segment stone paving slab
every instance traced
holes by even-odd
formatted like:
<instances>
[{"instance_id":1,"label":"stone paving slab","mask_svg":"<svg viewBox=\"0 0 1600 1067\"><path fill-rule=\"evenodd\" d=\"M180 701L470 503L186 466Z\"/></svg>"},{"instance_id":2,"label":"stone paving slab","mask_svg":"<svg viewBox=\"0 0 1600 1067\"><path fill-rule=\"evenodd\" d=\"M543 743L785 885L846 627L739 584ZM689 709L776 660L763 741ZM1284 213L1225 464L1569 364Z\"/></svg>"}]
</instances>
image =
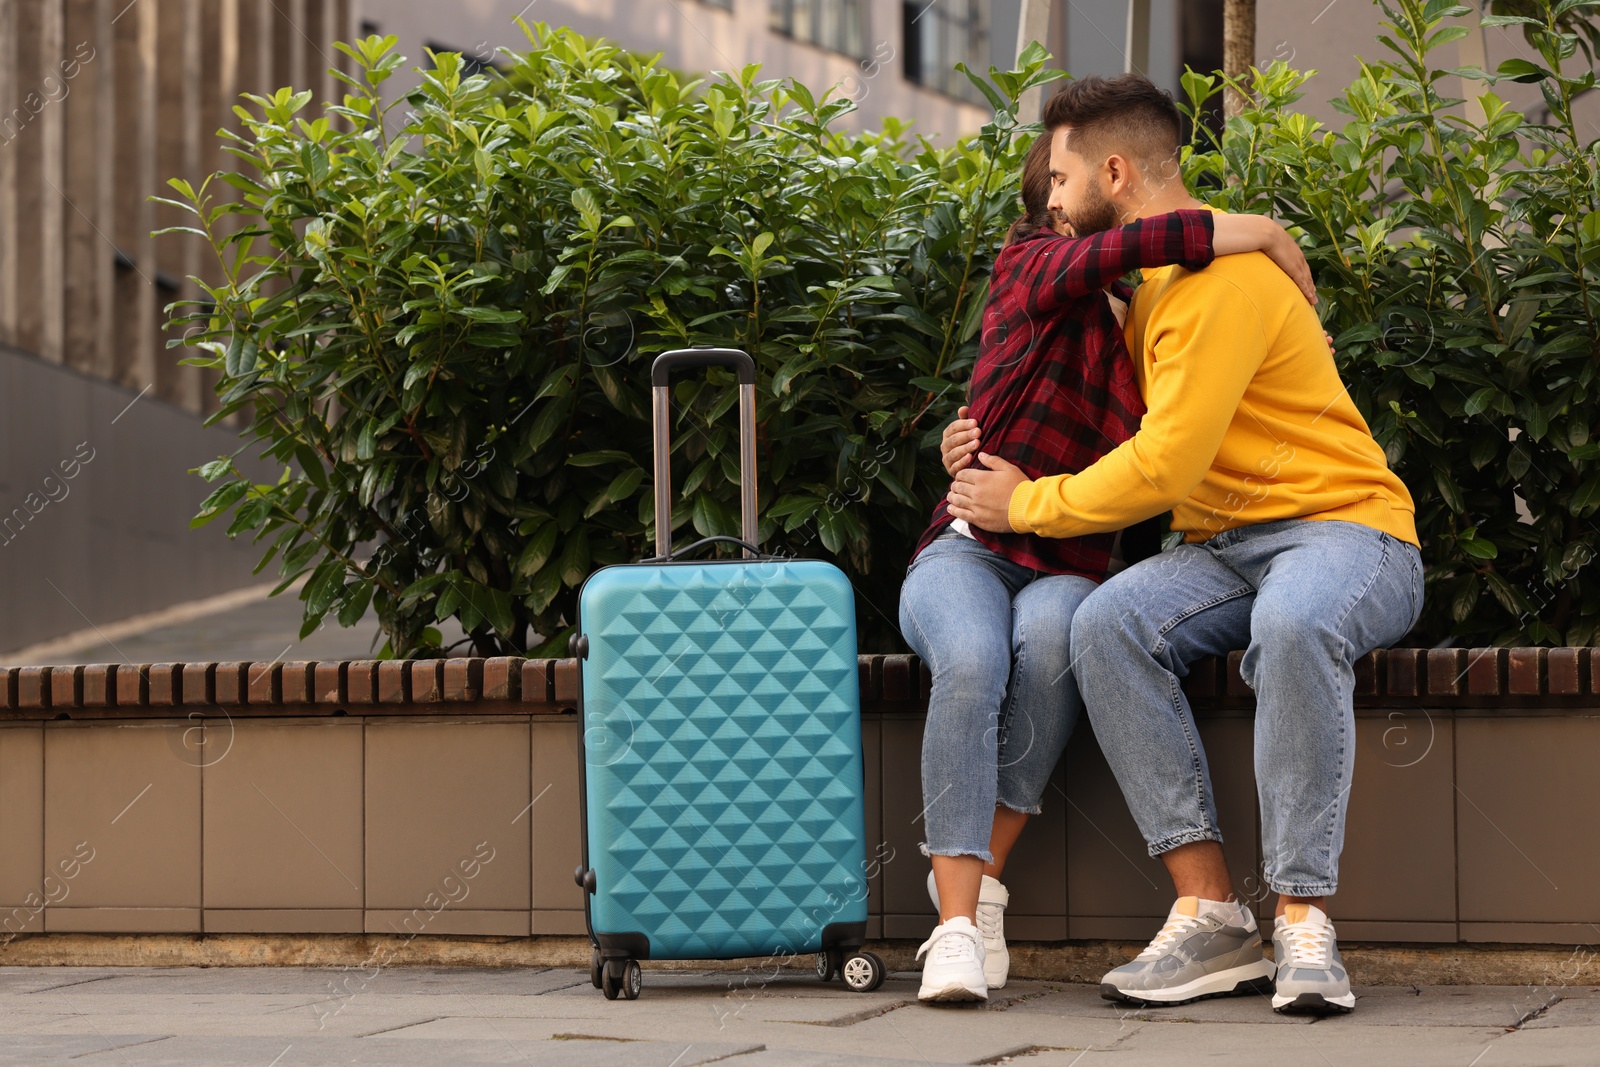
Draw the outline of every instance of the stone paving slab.
<instances>
[{"instance_id":1,"label":"stone paving slab","mask_svg":"<svg viewBox=\"0 0 1600 1067\"><path fill-rule=\"evenodd\" d=\"M1168 1010L1131 1010L1100 999L1097 986L1018 980L983 1005L934 1007L915 1002L918 975L897 971L873 994L857 994L802 974L764 975L649 970L639 1001L607 1001L590 986L586 969L500 970L394 967L382 969L359 994L329 1001L328 980L347 971L315 968L0 968L0 1067L12 1064L198 1065L284 1067L342 1064L536 1064L540 1067L687 1067L718 1062L740 1067L906 1067L912 1065L1015 1063L1021 1067L1179 1067L1195 1063L1329 1067L1509 1067L1600 1063L1600 989L1589 987L1361 987L1355 1014L1324 1019L1277 1016L1260 997L1205 1001Z\"/></svg>"},{"instance_id":2,"label":"stone paving slab","mask_svg":"<svg viewBox=\"0 0 1600 1067\"><path fill-rule=\"evenodd\" d=\"M1497 1039L1490 1052L1474 1067L1500 1067L1530 1065L1600 1064L1600 1025L1540 1030L1524 1029Z\"/></svg>"},{"instance_id":3,"label":"stone paving slab","mask_svg":"<svg viewBox=\"0 0 1600 1067\"><path fill-rule=\"evenodd\" d=\"M1529 1060L1491 1060L1501 1030L1448 1028L1441 1033L1430 1026L1400 1031L1390 1028L1364 1029L1331 1020L1308 1027L1267 1027L1245 1024L1135 1023L1111 1042L1039 1049L1029 1054L998 1061L1028 1067L1086 1067L1098 1064L1155 1065L1227 1064L1231 1067L1285 1067L1292 1064L1325 1067L1404 1065L1408 1067L1488 1067L1500 1063L1525 1063ZM1576 1059L1550 1062L1585 1063Z\"/></svg>"},{"instance_id":4,"label":"stone paving slab","mask_svg":"<svg viewBox=\"0 0 1600 1067\"><path fill-rule=\"evenodd\" d=\"M648 1036L666 1040L726 1039L757 1041L771 1048L794 1048L845 1055L905 1058L931 1063L974 1063L1037 1045L1109 1043L1123 1026L1113 1011L1100 1018L1059 1019L1041 1015L1013 1016L1008 1011L976 1005L927 1006L915 1003L862 1017L858 1013L836 1025L761 1019L759 1010L748 1007L739 1014L729 1013L727 1004L706 998L698 1011L693 1000L680 1000L672 1012L647 1014L639 1010L646 1002L647 992L637 1002L610 1005L622 1009L587 1020L575 1032L583 1036L624 1038ZM484 1021L457 1017L412 1028L407 1035L482 1039ZM495 1026L510 1036L532 1035L537 1024L527 1020L495 1020ZM884 985L899 984L915 998L915 976L892 976Z\"/></svg>"},{"instance_id":5,"label":"stone paving slab","mask_svg":"<svg viewBox=\"0 0 1600 1067\"><path fill-rule=\"evenodd\" d=\"M1195 1025L1143 1024L1115 1046L1121 1062L1133 1057L1143 1062L1259 1064L1263 1067L1281 1067L1285 1064L1404 1064L1408 1067L1438 1064L1442 1067L1466 1067L1505 1031L1494 1027L1463 1028L1422 1025L1398 1031L1392 1027L1347 1026L1351 1019L1329 1018L1308 1027L1283 1028L1224 1023Z\"/></svg>"},{"instance_id":6,"label":"stone paving slab","mask_svg":"<svg viewBox=\"0 0 1600 1067\"><path fill-rule=\"evenodd\" d=\"M1261 996L1244 996L1214 999L1168 1008L1139 1007L1108 1001L1101 997L1097 985L1068 985L1057 983L1042 983L1043 991L1031 993L1005 1010L1011 1015L1043 1015L1061 1018L1124 1019L1134 1022L1226 1022L1283 1025L1307 1025L1314 1020L1306 1015L1280 1015L1272 1011L1268 998ZM1000 993L1012 993L1010 983Z\"/></svg>"},{"instance_id":7,"label":"stone paving slab","mask_svg":"<svg viewBox=\"0 0 1600 1067\"><path fill-rule=\"evenodd\" d=\"M564 1041L516 1044L502 1043L473 1048L419 1041L329 1039L315 1044L260 1038L224 1039L182 1036L154 1039L139 1037L112 1038L84 1048L73 1063L93 1065L125 1064L129 1067L187 1067L200 1064L216 1067L328 1067L336 1064L381 1065L388 1067L438 1067L442 1065L535 1064L539 1067L694 1067L736 1058L743 1065L743 1054L761 1051L753 1046L707 1043L691 1045L654 1042ZM55 1061L38 1057L60 1055L55 1049L32 1046L20 1051L15 1060L0 1052L0 1064L35 1064Z\"/></svg>"},{"instance_id":8,"label":"stone paving slab","mask_svg":"<svg viewBox=\"0 0 1600 1067\"><path fill-rule=\"evenodd\" d=\"M317 1017L310 1007L320 999L312 990L298 995L286 993L253 995L237 994L124 995L110 994L91 997L77 993L77 986L16 999L6 998L4 1012L0 1014L0 1032L10 1025L33 1019L47 1019L61 1014L64 1008L74 1015L98 1019L154 1015L183 1017L192 1012L202 1012L222 1017L242 1019L280 1015L298 1011L314 1021Z\"/></svg>"},{"instance_id":9,"label":"stone paving slab","mask_svg":"<svg viewBox=\"0 0 1600 1067\"><path fill-rule=\"evenodd\" d=\"M358 1018L341 1016L321 1021L301 1005L287 1013L258 1015L228 1014L199 1004L188 1011L157 1011L108 1014L78 1010L55 1015L7 1017L0 1025L0 1035L61 1036L103 1033L134 1033L148 1036L179 1035L224 1038L267 1038L281 1041L362 1038L405 1031L440 1019L440 1015L386 1014ZM502 1020L490 1020L496 1025L502 1025ZM75 1008L93 1007L79 1004Z\"/></svg>"},{"instance_id":10,"label":"stone paving slab","mask_svg":"<svg viewBox=\"0 0 1600 1067\"><path fill-rule=\"evenodd\" d=\"M841 1054L784 1048L780 1049L767 1049L728 1060L729 1067L812 1067L857 1067L862 1064L868 1064L872 1067L928 1067L928 1061L921 1059L894 1059L875 1056L865 1059L859 1054ZM1027 1067L1033 1067L1031 1061L1026 1061Z\"/></svg>"},{"instance_id":11,"label":"stone paving slab","mask_svg":"<svg viewBox=\"0 0 1600 1067\"><path fill-rule=\"evenodd\" d=\"M1600 988L1582 987L1537 987L1528 999L1536 1001L1543 996L1547 1004L1550 999L1560 998L1555 1003L1547 1007L1539 1016L1524 1023L1522 1030L1548 1029L1569 1026L1600 1027ZM1597 1060L1600 1060L1600 1048L1597 1048Z\"/></svg>"},{"instance_id":12,"label":"stone paving slab","mask_svg":"<svg viewBox=\"0 0 1600 1067\"><path fill-rule=\"evenodd\" d=\"M391 985L393 993L409 995L493 995L522 998L571 987L594 993L587 975L568 970L358 967L322 968L240 968L146 969L95 977L96 968L72 968L75 993L152 995L292 993L357 998L366 993L379 993ZM390 982L390 976L404 972L404 982ZM0 975L0 996L9 991Z\"/></svg>"},{"instance_id":13,"label":"stone paving slab","mask_svg":"<svg viewBox=\"0 0 1600 1067\"><path fill-rule=\"evenodd\" d=\"M1414 989L1388 989L1381 991L1365 991L1358 996L1357 1007L1362 1026L1447 1026L1480 1027L1485 1025L1511 1028L1546 1004L1548 996L1543 990L1520 986L1488 986L1454 987L1422 986Z\"/></svg>"}]
</instances>

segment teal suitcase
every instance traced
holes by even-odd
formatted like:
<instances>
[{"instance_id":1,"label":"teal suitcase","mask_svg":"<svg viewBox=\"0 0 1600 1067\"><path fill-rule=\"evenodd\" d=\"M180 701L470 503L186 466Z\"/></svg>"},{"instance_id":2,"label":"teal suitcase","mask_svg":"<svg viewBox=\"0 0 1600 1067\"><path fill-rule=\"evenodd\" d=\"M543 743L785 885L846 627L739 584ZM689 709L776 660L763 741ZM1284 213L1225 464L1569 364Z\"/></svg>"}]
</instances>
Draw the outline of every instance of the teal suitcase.
<instances>
[{"instance_id":1,"label":"teal suitcase","mask_svg":"<svg viewBox=\"0 0 1600 1067\"><path fill-rule=\"evenodd\" d=\"M884 964L864 944L868 877L854 599L847 576L827 562L763 557L756 547L754 472L754 363L746 353L721 349L686 349L662 354L652 365L657 516L671 514L668 372L679 366L729 365L739 373L743 539L713 538L742 545L743 559L685 560L704 540L672 554L668 523L658 529L656 558L597 570L580 589L578 630L571 647L580 664L582 863L577 871L593 948L591 978L609 999L637 997L642 959L790 958L815 952L817 975L865 992L881 984Z\"/></svg>"}]
</instances>

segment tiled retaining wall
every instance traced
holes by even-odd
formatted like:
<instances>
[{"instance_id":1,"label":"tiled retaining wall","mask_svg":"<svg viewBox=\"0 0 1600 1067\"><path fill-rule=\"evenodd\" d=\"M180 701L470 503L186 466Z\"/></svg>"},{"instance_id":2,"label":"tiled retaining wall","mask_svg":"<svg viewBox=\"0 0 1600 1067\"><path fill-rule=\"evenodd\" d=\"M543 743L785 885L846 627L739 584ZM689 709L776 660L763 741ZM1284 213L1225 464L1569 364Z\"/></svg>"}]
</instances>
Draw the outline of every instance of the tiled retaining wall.
<instances>
[{"instance_id":1,"label":"tiled retaining wall","mask_svg":"<svg viewBox=\"0 0 1600 1067\"><path fill-rule=\"evenodd\" d=\"M504 935L583 933L581 897L570 875L578 860L576 661L459 658L443 661L41 667L0 669L0 924L8 932L379 932ZM1332 909L1346 940L1595 944L1600 929L1600 667L1589 649L1394 650L1365 658L1358 669L1357 757L1342 884ZM1170 884L1145 849L1086 725L1081 726L1009 871L1008 934L1018 940L1145 938L1169 904ZM889 858L870 886L871 937L924 938L932 915L924 890L918 762L929 675L912 656L861 657L869 848ZM1234 657L1201 663L1188 680L1211 761L1236 889L1245 898L1262 898L1248 691Z\"/></svg>"}]
</instances>

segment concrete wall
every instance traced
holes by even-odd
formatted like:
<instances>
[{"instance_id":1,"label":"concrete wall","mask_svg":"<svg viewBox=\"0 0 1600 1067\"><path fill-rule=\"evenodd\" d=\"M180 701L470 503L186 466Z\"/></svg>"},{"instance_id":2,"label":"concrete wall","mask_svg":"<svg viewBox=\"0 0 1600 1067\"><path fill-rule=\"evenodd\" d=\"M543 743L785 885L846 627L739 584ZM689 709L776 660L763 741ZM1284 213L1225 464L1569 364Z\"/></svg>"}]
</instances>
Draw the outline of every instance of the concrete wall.
<instances>
[{"instance_id":1,"label":"concrete wall","mask_svg":"<svg viewBox=\"0 0 1600 1067\"><path fill-rule=\"evenodd\" d=\"M188 470L240 447L232 430L202 427L197 418L151 395L102 381L0 347L0 604L0 650L18 649L60 634L85 629L264 580L249 574L260 553L248 542L231 543L217 527L192 532L187 526L210 487Z\"/></svg>"},{"instance_id":2,"label":"concrete wall","mask_svg":"<svg viewBox=\"0 0 1600 1067\"><path fill-rule=\"evenodd\" d=\"M1126 70L1127 0L1076 0L1072 3L1058 3L1052 12L1052 22L1063 24L1064 50L1058 37L1056 48L1062 54L1058 65L1076 77L1090 75L1113 76ZM1179 56L1181 34L1178 0L1150 0L1149 69L1144 72L1158 85L1175 93L1179 90L1178 78L1182 69ZM1216 28L1220 37L1220 22Z\"/></svg>"},{"instance_id":3,"label":"concrete wall","mask_svg":"<svg viewBox=\"0 0 1600 1067\"><path fill-rule=\"evenodd\" d=\"M582 898L571 877L579 858L576 662L501 659L374 663L157 665L0 671L0 923L10 932L215 932L529 935L584 933ZM1340 892L1331 909L1346 942L1591 944L1600 923L1600 830L1589 816L1600 802L1592 755L1600 745L1600 689L1589 649L1396 650L1366 658L1358 668L1357 758ZM1170 905L1170 883L1144 846L1089 731L1080 728L1009 870L1008 934L1013 940L1147 939ZM928 678L911 656L861 658L868 846L885 860L869 887L870 938L922 939L935 919L924 888L918 767ZM1209 755L1237 894L1263 906L1248 696L1234 657L1199 664L1188 681Z\"/></svg>"},{"instance_id":4,"label":"concrete wall","mask_svg":"<svg viewBox=\"0 0 1600 1067\"><path fill-rule=\"evenodd\" d=\"M901 0L869 0L868 56L882 61L865 73L857 59L788 38L768 28L768 0L732 0L729 10L694 0L547 0L531 7L521 0L465 0L451 5L448 17L442 17L438 5L425 0L360 0L360 19L400 38L399 49L413 61L389 83L397 97L418 83L410 67L426 63L424 42L437 41L489 60L500 46L525 50L528 40L512 20L515 15L556 26L568 26L589 37L604 37L642 55L661 53L666 64L685 72L737 71L747 64L761 63L768 78L793 76L815 90L842 84L861 109L841 125L853 128L875 128L889 115L913 121L915 130L943 143L976 131L986 117L985 111L966 102L906 82L903 69L902 8ZM1009 59L1014 53L1016 0L1002 0L991 7L1007 9L1011 40L999 48Z\"/></svg>"},{"instance_id":5,"label":"concrete wall","mask_svg":"<svg viewBox=\"0 0 1600 1067\"><path fill-rule=\"evenodd\" d=\"M1336 130L1350 119L1333 109L1328 102L1359 75L1361 59L1374 62L1392 55L1378 40L1383 14L1372 0L1262 0L1258 5L1256 48L1259 67L1280 59L1299 69L1317 71L1298 106ZM1508 58L1521 57L1544 65L1516 27L1479 29L1474 36L1441 47L1432 54L1435 69L1483 64L1491 71ZM1447 78L1441 91L1469 100L1491 90L1536 121L1542 121L1543 99L1537 87L1506 82L1493 86ZM1579 103L1580 133L1588 139L1600 138L1600 101L1591 94ZM1582 72L1581 54L1566 63L1569 75ZM1455 21L1476 25L1470 16Z\"/></svg>"},{"instance_id":6,"label":"concrete wall","mask_svg":"<svg viewBox=\"0 0 1600 1067\"><path fill-rule=\"evenodd\" d=\"M179 176L195 183L231 161L214 133L241 125L231 110L240 92L265 94L282 85L314 89L319 101L336 98L327 68L342 59L330 42L353 36L351 0L0 0L0 235L0 343L95 377L151 392L195 414L215 409L212 372L177 365L183 354L164 350L165 303L203 295L188 275L217 276L213 253L195 237L150 235L153 229L192 223L192 217L147 198L174 195L165 182ZM230 186L218 185L216 198L236 197Z\"/></svg>"}]
</instances>

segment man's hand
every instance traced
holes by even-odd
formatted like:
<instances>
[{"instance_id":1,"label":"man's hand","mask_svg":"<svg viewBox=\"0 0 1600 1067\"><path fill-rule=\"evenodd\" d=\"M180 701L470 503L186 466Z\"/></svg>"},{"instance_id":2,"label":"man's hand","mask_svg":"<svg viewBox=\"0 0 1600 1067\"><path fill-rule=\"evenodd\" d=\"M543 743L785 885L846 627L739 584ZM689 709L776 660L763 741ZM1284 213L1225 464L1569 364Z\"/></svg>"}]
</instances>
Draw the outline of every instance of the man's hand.
<instances>
[{"instance_id":1,"label":"man's hand","mask_svg":"<svg viewBox=\"0 0 1600 1067\"><path fill-rule=\"evenodd\" d=\"M941 442L941 460L948 474L953 477L972 463L972 457L979 445L980 431L975 421L967 418L969 407L963 406L958 409L957 419L946 427Z\"/></svg>"},{"instance_id":2,"label":"man's hand","mask_svg":"<svg viewBox=\"0 0 1600 1067\"><path fill-rule=\"evenodd\" d=\"M947 494L948 508L951 515L979 528L993 532L1013 532L1008 517L1010 500L1016 487L1030 480L1019 468L999 458L979 452L978 457L989 470L967 468L957 473Z\"/></svg>"}]
</instances>

